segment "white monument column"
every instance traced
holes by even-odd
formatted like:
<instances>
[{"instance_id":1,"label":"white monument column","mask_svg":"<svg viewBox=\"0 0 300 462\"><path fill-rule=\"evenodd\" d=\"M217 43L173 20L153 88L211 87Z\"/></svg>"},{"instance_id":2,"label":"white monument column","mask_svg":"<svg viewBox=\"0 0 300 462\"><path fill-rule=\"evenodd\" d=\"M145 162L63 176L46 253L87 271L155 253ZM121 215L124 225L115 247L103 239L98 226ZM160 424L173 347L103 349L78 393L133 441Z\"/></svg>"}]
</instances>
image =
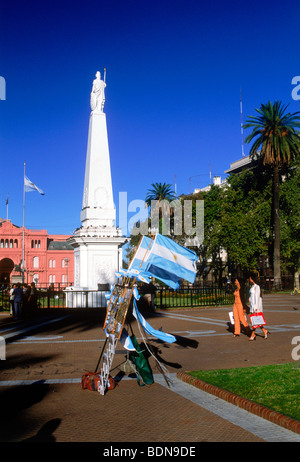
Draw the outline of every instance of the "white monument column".
<instances>
[{"instance_id":1,"label":"white monument column","mask_svg":"<svg viewBox=\"0 0 300 462\"><path fill-rule=\"evenodd\" d=\"M82 207L80 217L82 225L68 241L74 246L74 290L98 290L98 284L113 284L115 280L115 272L120 269L120 259L121 247L127 240L122 234L120 229L116 227L116 211L114 206L108 142L106 116L103 111L105 98L105 81L101 80L100 72L97 72L93 85L91 95L91 112L90 116L86 160Z\"/></svg>"}]
</instances>

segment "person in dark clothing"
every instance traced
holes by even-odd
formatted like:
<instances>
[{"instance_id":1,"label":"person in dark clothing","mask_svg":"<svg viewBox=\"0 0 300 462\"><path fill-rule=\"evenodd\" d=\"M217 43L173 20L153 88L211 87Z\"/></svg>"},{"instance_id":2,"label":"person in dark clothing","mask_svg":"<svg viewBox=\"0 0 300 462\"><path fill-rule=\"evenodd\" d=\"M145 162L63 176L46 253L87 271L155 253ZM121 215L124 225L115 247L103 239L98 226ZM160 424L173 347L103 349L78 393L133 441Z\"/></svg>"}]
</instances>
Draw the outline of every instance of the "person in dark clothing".
<instances>
[{"instance_id":1,"label":"person in dark clothing","mask_svg":"<svg viewBox=\"0 0 300 462\"><path fill-rule=\"evenodd\" d=\"M37 290L33 281L31 284L29 298L28 297L29 308L31 312L35 311L37 308Z\"/></svg>"},{"instance_id":2,"label":"person in dark clothing","mask_svg":"<svg viewBox=\"0 0 300 462\"><path fill-rule=\"evenodd\" d=\"M18 283L16 288L13 290L14 302L14 310L15 318L17 319L22 316L22 307L23 295L23 291L20 283Z\"/></svg>"}]
</instances>

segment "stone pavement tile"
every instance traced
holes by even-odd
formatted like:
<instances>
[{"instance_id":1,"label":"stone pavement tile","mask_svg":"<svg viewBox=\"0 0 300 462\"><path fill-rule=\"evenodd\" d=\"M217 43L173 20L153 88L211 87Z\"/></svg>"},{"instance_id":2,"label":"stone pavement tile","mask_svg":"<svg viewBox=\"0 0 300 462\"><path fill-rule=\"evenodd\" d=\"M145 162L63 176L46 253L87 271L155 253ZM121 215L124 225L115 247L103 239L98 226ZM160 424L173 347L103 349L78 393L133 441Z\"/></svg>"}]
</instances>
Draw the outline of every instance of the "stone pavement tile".
<instances>
[{"instance_id":1,"label":"stone pavement tile","mask_svg":"<svg viewBox=\"0 0 300 462\"><path fill-rule=\"evenodd\" d=\"M170 391L156 383L150 386L140 387L134 379L122 381L115 389L103 396L96 392L81 389L80 384L65 384L37 385L22 387L2 387L0 392L1 402L5 402L8 409L13 409L10 413L2 413L1 424L1 440L11 442L28 440L35 441L79 442L210 442L232 442L236 441L253 442L263 441L262 439L221 418L213 413Z\"/></svg>"},{"instance_id":2,"label":"stone pavement tile","mask_svg":"<svg viewBox=\"0 0 300 462\"><path fill-rule=\"evenodd\" d=\"M198 379L186 373L178 372L177 378L195 387L205 391L224 400L263 418L287 429L295 433L300 434L300 421L293 419L278 412L273 411L269 408L224 389L213 385ZM300 435L299 436L299 442L300 440Z\"/></svg>"},{"instance_id":3,"label":"stone pavement tile","mask_svg":"<svg viewBox=\"0 0 300 462\"><path fill-rule=\"evenodd\" d=\"M93 310L68 313L68 317L63 317L64 312L59 310L51 314L56 317L63 316L59 322L45 323L41 329L26 331L18 342L11 340L7 347L7 360L0 362L0 380L3 385L9 380L29 380L34 381L50 379L55 383L30 386L0 386L0 398L3 405L0 416L0 438L4 441L20 441L30 438L46 441L122 441L182 442L221 441L264 441L271 437L266 433L255 433L251 426L247 429L214 412L177 393L173 393L157 382L150 387L139 387L136 380L122 380L117 388L109 392L103 397L96 392L82 390L79 383L69 384L58 383L62 380L79 379L85 370L93 370L97 362L104 336L102 326L101 313ZM255 342L248 342L245 336L233 340L227 329L229 307L176 311L176 316L160 315L151 315L147 320L153 327L170 333L175 332L199 342L198 348L183 347L176 344L162 344L152 339L151 344L159 349L161 358L168 363L167 369L172 374L191 370L242 367L278 363L291 362L292 338L299 333L300 298L279 296L271 298L266 296L264 300L268 325L273 335L266 341L260 336ZM0 317L0 328L5 329L14 325L14 321ZM126 351L115 356L115 366L124 359ZM138 331L133 320L134 333L139 337Z\"/></svg>"},{"instance_id":4,"label":"stone pavement tile","mask_svg":"<svg viewBox=\"0 0 300 462\"><path fill-rule=\"evenodd\" d=\"M208 410L239 427L259 437L268 442L300 442L300 435L297 433L252 413L241 407L237 406L226 400L222 399L217 395L207 392L184 381L173 376L171 390L176 393L188 399L203 408ZM160 376L156 376L156 381L165 387L165 383Z\"/></svg>"}]
</instances>

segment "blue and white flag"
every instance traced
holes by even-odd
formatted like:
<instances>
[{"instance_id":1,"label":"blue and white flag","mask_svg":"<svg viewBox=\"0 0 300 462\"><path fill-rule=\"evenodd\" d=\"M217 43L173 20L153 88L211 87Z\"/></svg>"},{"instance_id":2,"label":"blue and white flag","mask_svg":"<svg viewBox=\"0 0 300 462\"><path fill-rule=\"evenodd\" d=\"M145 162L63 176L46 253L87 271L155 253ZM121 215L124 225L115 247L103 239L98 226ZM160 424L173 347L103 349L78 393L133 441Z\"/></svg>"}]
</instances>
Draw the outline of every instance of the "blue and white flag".
<instances>
[{"instance_id":1,"label":"blue and white flag","mask_svg":"<svg viewBox=\"0 0 300 462\"><path fill-rule=\"evenodd\" d=\"M151 335L163 341L168 343L172 343L176 341L176 337L172 335L159 330L154 329L145 319L141 314L138 309L137 306L136 301L137 300L133 299L133 314L134 316L146 332Z\"/></svg>"},{"instance_id":2,"label":"blue and white flag","mask_svg":"<svg viewBox=\"0 0 300 462\"><path fill-rule=\"evenodd\" d=\"M36 191L37 191L42 195L46 194L31 181L25 176L24 179L25 192Z\"/></svg>"},{"instance_id":3,"label":"blue and white flag","mask_svg":"<svg viewBox=\"0 0 300 462\"><path fill-rule=\"evenodd\" d=\"M150 252L145 261L145 267L144 271L149 275L151 275L165 283L174 289L178 288L182 279L186 280L191 283L194 282L196 275L196 262L198 258L195 252L178 244L174 241L164 236L157 234L153 243L152 243Z\"/></svg>"},{"instance_id":4,"label":"blue and white flag","mask_svg":"<svg viewBox=\"0 0 300 462\"><path fill-rule=\"evenodd\" d=\"M128 333L126 329L124 328L123 327L122 333L120 339L120 341L124 348L129 351L136 351L136 350Z\"/></svg>"},{"instance_id":5,"label":"blue and white flag","mask_svg":"<svg viewBox=\"0 0 300 462\"><path fill-rule=\"evenodd\" d=\"M147 236L143 236L141 241L133 258L129 265L129 270L138 270L139 272L143 272L145 268L147 259L150 254L152 245L153 245L153 240Z\"/></svg>"},{"instance_id":6,"label":"blue and white flag","mask_svg":"<svg viewBox=\"0 0 300 462\"><path fill-rule=\"evenodd\" d=\"M124 269L122 268L117 272L115 274L117 278L126 277L132 278L145 283L149 284L150 282L150 280L148 276L138 270L132 269Z\"/></svg>"}]
</instances>

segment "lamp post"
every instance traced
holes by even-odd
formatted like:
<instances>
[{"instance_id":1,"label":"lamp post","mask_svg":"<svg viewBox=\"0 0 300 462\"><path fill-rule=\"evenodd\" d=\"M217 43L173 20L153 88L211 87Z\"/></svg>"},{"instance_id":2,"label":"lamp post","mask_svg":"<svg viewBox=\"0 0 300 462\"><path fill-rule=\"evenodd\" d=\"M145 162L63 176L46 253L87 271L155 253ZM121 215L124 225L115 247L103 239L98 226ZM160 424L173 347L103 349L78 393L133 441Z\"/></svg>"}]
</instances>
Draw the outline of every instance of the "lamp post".
<instances>
[{"instance_id":1,"label":"lamp post","mask_svg":"<svg viewBox=\"0 0 300 462\"><path fill-rule=\"evenodd\" d=\"M65 259L66 274L66 284L65 284L67 287L68 279L68 266L70 259L71 258L65 258L64 261Z\"/></svg>"}]
</instances>

